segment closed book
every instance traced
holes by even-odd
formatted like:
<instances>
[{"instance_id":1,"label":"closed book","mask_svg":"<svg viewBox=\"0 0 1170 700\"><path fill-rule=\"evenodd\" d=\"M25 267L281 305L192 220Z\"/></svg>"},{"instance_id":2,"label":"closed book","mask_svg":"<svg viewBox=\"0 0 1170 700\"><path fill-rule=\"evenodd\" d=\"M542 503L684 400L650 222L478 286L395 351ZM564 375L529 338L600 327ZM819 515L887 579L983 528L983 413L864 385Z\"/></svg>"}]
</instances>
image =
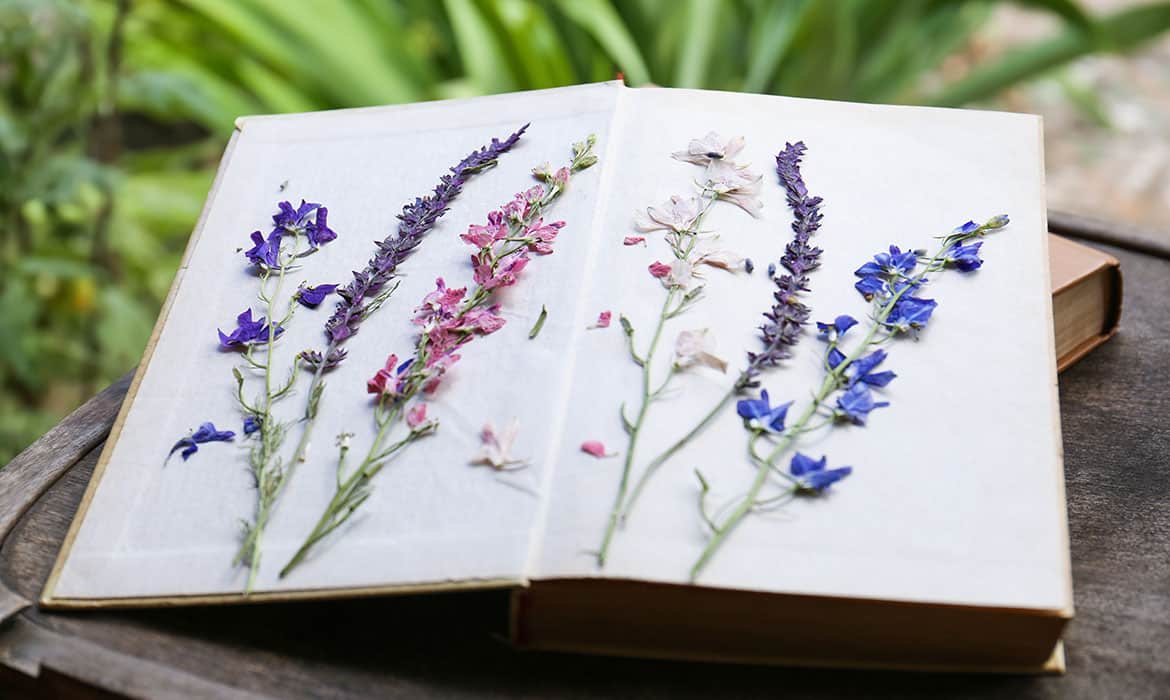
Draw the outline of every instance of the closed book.
<instances>
[{"instance_id":1,"label":"closed book","mask_svg":"<svg viewBox=\"0 0 1170 700\"><path fill-rule=\"evenodd\" d=\"M1055 343L1059 371L1063 371L1110 338L1116 333L1120 323L1122 296L1122 279L1119 261L1113 256L1088 246L1054 234L1050 236L1050 266L1052 282Z\"/></svg>"}]
</instances>

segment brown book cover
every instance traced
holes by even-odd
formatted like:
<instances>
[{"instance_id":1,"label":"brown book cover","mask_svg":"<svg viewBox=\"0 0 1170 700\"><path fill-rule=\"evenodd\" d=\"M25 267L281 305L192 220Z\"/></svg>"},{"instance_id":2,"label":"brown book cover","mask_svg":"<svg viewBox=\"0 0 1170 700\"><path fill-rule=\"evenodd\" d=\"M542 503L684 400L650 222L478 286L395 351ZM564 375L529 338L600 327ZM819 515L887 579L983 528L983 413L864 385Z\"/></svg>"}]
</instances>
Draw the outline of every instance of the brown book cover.
<instances>
[{"instance_id":1,"label":"brown book cover","mask_svg":"<svg viewBox=\"0 0 1170 700\"><path fill-rule=\"evenodd\" d=\"M1050 235L1049 247L1055 339L1058 370L1063 371L1114 335L1118 331L1122 302L1122 278L1119 261L1111 255L1057 235Z\"/></svg>"}]
</instances>

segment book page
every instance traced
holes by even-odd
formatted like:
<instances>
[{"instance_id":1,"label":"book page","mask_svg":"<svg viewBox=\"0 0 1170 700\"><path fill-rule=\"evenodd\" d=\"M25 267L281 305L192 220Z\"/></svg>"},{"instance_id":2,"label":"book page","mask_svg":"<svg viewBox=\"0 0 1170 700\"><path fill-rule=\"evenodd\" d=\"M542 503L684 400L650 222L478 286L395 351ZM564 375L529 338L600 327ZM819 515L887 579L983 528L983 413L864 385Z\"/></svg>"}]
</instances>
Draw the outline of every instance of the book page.
<instances>
[{"instance_id":1,"label":"book page","mask_svg":"<svg viewBox=\"0 0 1170 700\"><path fill-rule=\"evenodd\" d=\"M677 376L664 396L652 404L639 438L631 479L636 481L646 463L689 429L732 386L749 350L759 350L758 328L776 290L764 269L784 252L793 218L776 175L774 157L790 141L808 145L802 169L810 194L823 197L824 224L811 243L825 249L805 300L817 321L848 313L865 324L870 307L854 288L854 270L890 245L935 250L939 236L966 222L1008 213L1011 224L985 238L982 268L970 275L947 270L920 294L939 303L919 339L900 338L883 345L896 378L875 396L891 405L871 412L867 427L843 426L807 433L795 448L834 467L853 466L852 474L817 497L803 497L750 514L730 534L696 580L699 585L774 592L1061 610L1071 605L1047 255L1040 119L1029 115L852 104L683 90L631 90L621 137L621 186L610 192L589 284L581 290L588 308L613 310L614 328L584 335L574 371L568 414L539 546L533 548L535 578L602 576L683 584L712 534L699 516L699 469L710 485L708 503L717 520L748 490L757 472L746 455L747 433L731 402L708 428L657 472L613 540L604 569L596 559L629 446L618 413L623 401L631 418L639 406L641 374L626 349L617 315L629 317L640 353L647 347L666 292L646 266L670 257L661 231L646 234L646 247L623 245L623 236L634 235L633 214L677 194L690 195L702 169L669 157L709 131L746 140L737 159L764 175L759 219L731 205L715 205L702 228L720 234L719 246L754 260L754 274L703 268L705 294L691 309L666 324L653 376L664 378L679 331L709 329L728 372L696 366ZM775 404L794 400L790 421L822 381L825 346L807 326L793 357L761 377ZM614 456L597 460L579 449L585 440L600 440Z\"/></svg>"},{"instance_id":2,"label":"book page","mask_svg":"<svg viewBox=\"0 0 1170 700\"><path fill-rule=\"evenodd\" d=\"M495 169L471 179L443 218L401 268L401 285L348 343L349 358L330 374L306 462L296 467L265 531L256 593L304 591L523 579L547 463L539 460L556 436L543 428L564 404L567 373L559 358L578 325L578 301L609 140L619 87L613 83L469 100L242 120L177 283L171 307L121 428L115 436L49 597L58 601L233 595L243 591L246 568L230 565L240 543L240 521L254 517L255 496L232 373L241 356L218 349L216 329L232 330L237 313L256 302L257 282L242 254L252 230L268 231L279 200L322 202L338 237L290 275L288 286L345 283L375 252L373 243L396 231L402 205L430 192L443 174L469 152L530 122L529 131ZM336 435L353 432L351 454L361 456L373 440L373 404L365 385L392 352L409 358L415 345L414 309L442 276L451 287L472 285L471 250L458 236L533 183L531 169L547 161L556 168L570 159L570 144L596 133L602 163L578 174L547 218L566 221L552 255L533 256L519 283L498 295L505 327L460 349L461 359L427 403L440 429L402 452L374 479L372 493L353 518L284 580L276 575L304 539L333 494L337 459ZM276 378L287 376L297 350L324 346L323 325L338 298L332 295L316 310L300 309L278 346ZM501 429L515 417L521 426L513 454L532 463L529 468L505 473L468 464L480 446L480 430L489 420ZM206 443L187 461L167 454L174 442L206 420L238 433L234 443ZM306 380L278 406L279 416L291 420L304 411ZM527 337L543 306L549 313L537 341ZM289 455L300 430L294 423L282 454Z\"/></svg>"}]
</instances>

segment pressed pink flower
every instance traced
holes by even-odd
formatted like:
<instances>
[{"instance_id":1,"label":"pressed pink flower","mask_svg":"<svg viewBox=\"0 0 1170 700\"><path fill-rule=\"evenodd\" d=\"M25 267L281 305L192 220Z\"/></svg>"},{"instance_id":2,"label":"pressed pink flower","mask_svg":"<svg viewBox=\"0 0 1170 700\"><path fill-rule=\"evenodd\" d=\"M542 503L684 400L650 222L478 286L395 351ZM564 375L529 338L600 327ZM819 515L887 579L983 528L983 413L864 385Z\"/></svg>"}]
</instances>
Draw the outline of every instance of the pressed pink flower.
<instances>
[{"instance_id":1,"label":"pressed pink flower","mask_svg":"<svg viewBox=\"0 0 1170 700\"><path fill-rule=\"evenodd\" d=\"M755 217L759 216L762 209L762 203L759 198L759 192L763 176L752 173L746 166L720 160L711 162L708 166L706 175L709 187L716 192L719 198L734 204Z\"/></svg>"},{"instance_id":2,"label":"pressed pink flower","mask_svg":"<svg viewBox=\"0 0 1170 700\"><path fill-rule=\"evenodd\" d=\"M699 165L707 165L714 161L732 158L742 150L745 144L744 137L736 137L724 143L721 138L716 132L712 131L702 138L690 141L687 150L676 152L672 154L675 159Z\"/></svg>"},{"instance_id":3,"label":"pressed pink flower","mask_svg":"<svg viewBox=\"0 0 1170 700\"><path fill-rule=\"evenodd\" d=\"M553 177L554 183L562 188L567 185L570 179L571 175L570 169L567 167L562 167L557 170Z\"/></svg>"},{"instance_id":4,"label":"pressed pink flower","mask_svg":"<svg viewBox=\"0 0 1170 700\"><path fill-rule=\"evenodd\" d=\"M487 290L510 286L516 283L518 274L527 266L529 259L526 254L521 253L511 256L497 265L493 275L490 268L482 275L478 266L475 272L475 281Z\"/></svg>"},{"instance_id":5,"label":"pressed pink flower","mask_svg":"<svg viewBox=\"0 0 1170 700\"><path fill-rule=\"evenodd\" d=\"M564 220L545 224L542 218L537 220L522 233L523 237L530 238L535 241L528 248L537 254L543 255L553 253L552 244L561 228L565 225Z\"/></svg>"},{"instance_id":6,"label":"pressed pink flower","mask_svg":"<svg viewBox=\"0 0 1170 700\"><path fill-rule=\"evenodd\" d=\"M644 243L646 239L644 236L626 236L623 240L623 245L627 246L631 246Z\"/></svg>"},{"instance_id":7,"label":"pressed pink flower","mask_svg":"<svg viewBox=\"0 0 1170 700\"><path fill-rule=\"evenodd\" d=\"M671 266L663 263L659 261L655 261L647 267L651 275L656 278L663 279L670 275L671 271Z\"/></svg>"},{"instance_id":8,"label":"pressed pink flower","mask_svg":"<svg viewBox=\"0 0 1170 700\"><path fill-rule=\"evenodd\" d=\"M662 207L648 207L645 213L640 212L636 213L635 226L640 232L648 232L658 230L667 230L681 233L690 230L699 216L701 209L701 205L696 197L682 197L674 194Z\"/></svg>"},{"instance_id":9,"label":"pressed pink flower","mask_svg":"<svg viewBox=\"0 0 1170 700\"><path fill-rule=\"evenodd\" d=\"M417 428L426 421L427 413L427 404L424 402L418 402L407 412L406 421L407 425L412 429Z\"/></svg>"},{"instance_id":10,"label":"pressed pink flower","mask_svg":"<svg viewBox=\"0 0 1170 700\"><path fill-rule=\"evenodd\" d=\"M612 317L612 312L608 310L600 312L597 321L589 328L594 329L599 329L608 328L610 325Z\"/></svg>"},{"instance_id":11,"label":"pressed pink flower","mask_svg":"<svg viewBox=\"0 0 1170 700\"><path fill-rule=\"evenodd\" d=\"M484 225L474 224L470 225L467 232L461 235L461 239L467 243L477 248L482 248L488 246L501 239L507 237L508 233L508 229L506 225L501 222L499 223Z\"/></svg>"},{"instance_id":12,"label":"pressed pink flower","mask_svg":"<svg viewBox=\"0 0 1170 700\"><path fill-rule=\"evenodd\" d=\"M616 453L607 453L604 445L601 441L595 440L587 440L581 444L580 450L597 458L602 458L616 456Z\"/></svg>"},{"instance_id":13,"label":"pressed pink flower","mask_svg":"<svg viewBox=\"0 0 1170 700\"><path fill-rule=\"evenodd\" d=\"M481 446L470 463L487 465L497 470L502 470L511 466L523 464L524 460L514 459L511 454L518 433L519 421L515 417L503 431L498 432L491 422L486 423L481 430L480 434Z\"/></svg>"},{"instance_id":14,"label":"pressed pink flower","mask_svg":"<svg viewBox=\"0 0 1170 700\"><path fill-rule=\"evenodd\" d=\"M384 367L377 372L374 377L367 381L367 392L373 394L386 395L390 396L400 394L403 389L403 376L414 360L408 360L399 366L397 354L390 354L387 359Z\"/></svg>"},{"instance_id":15,"label":"pressed pink flower","mask_svg":"<svg viewBox=\"0 0 1170 700\"><path fill-rule=\"evenodd\" d=\"M459 304L466 293L466 288L447 288L443 278L439 276L436 280L436 290L429 293L424 297L421 305L414 310L418 313L414 324L426 327L430 324L436 316L449 316L457 313Z\"/></svg>"},{"instance_id":16,"label":"pressed pink flower","mask_svg":"<svg viewBox=\"0 0 1170 700\"><path fill-rule=\"evenodd\" d=\"M431 395L437 390L443 376L461 357L459 354L448 353L437 357L433 357L428 360L427 366L428 378L424 384L422 390L426 394Z\"/></svg>"},{"instance_id":17,"label":"pressed pink flower","mask_svg":"<svg viewBox=\"0 0 1170 700\"><path fill-rule=\"evenodd\" d=\"M503 327L507 321L498 313L501 306L497 304L489 307L476 308L467 312L463 315L460 323L459 330L486 335L493 333Z\"/></svg>"}]
</instances>

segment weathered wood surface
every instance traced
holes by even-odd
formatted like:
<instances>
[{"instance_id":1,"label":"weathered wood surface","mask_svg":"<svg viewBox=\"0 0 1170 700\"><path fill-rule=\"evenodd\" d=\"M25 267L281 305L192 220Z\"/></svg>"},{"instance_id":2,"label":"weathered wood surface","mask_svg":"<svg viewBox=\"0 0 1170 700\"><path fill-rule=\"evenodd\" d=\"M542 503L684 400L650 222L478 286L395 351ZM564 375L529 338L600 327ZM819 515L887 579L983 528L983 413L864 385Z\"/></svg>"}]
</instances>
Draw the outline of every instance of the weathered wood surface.
<instances>
[{"instance_id":1,"label":"weathered wood surface","mask_svg":"<svg viewBox=\"0 0 1170 700\"><path fill-rule=\"evenodd\" d=\"M455 697L484 695L694 697L712 696L893 697L934 696L1049 698L1164 698L1170 696L1170 377L1170 259L1115 248L1127 280L1122 333L1061 376L1062 414L1077 616L1066 635L1069 672L1060 678L917 674L745 667L515 652L492 635L504 629L502 594L478 593L316 603L121 612L49 613L30 607L12 614L13 606L38 596L128 383L124 379L74 414L0 473L0 620L0 697L59 697L67 691L81 697L263 697L286 698ZM1003 488L1011 489L1013 464L1003 464ZM1120 242L1128 247L1148 250L1144 240ZM995 368L972 367L972 377Z\"/></svg>"}]
</instances>

